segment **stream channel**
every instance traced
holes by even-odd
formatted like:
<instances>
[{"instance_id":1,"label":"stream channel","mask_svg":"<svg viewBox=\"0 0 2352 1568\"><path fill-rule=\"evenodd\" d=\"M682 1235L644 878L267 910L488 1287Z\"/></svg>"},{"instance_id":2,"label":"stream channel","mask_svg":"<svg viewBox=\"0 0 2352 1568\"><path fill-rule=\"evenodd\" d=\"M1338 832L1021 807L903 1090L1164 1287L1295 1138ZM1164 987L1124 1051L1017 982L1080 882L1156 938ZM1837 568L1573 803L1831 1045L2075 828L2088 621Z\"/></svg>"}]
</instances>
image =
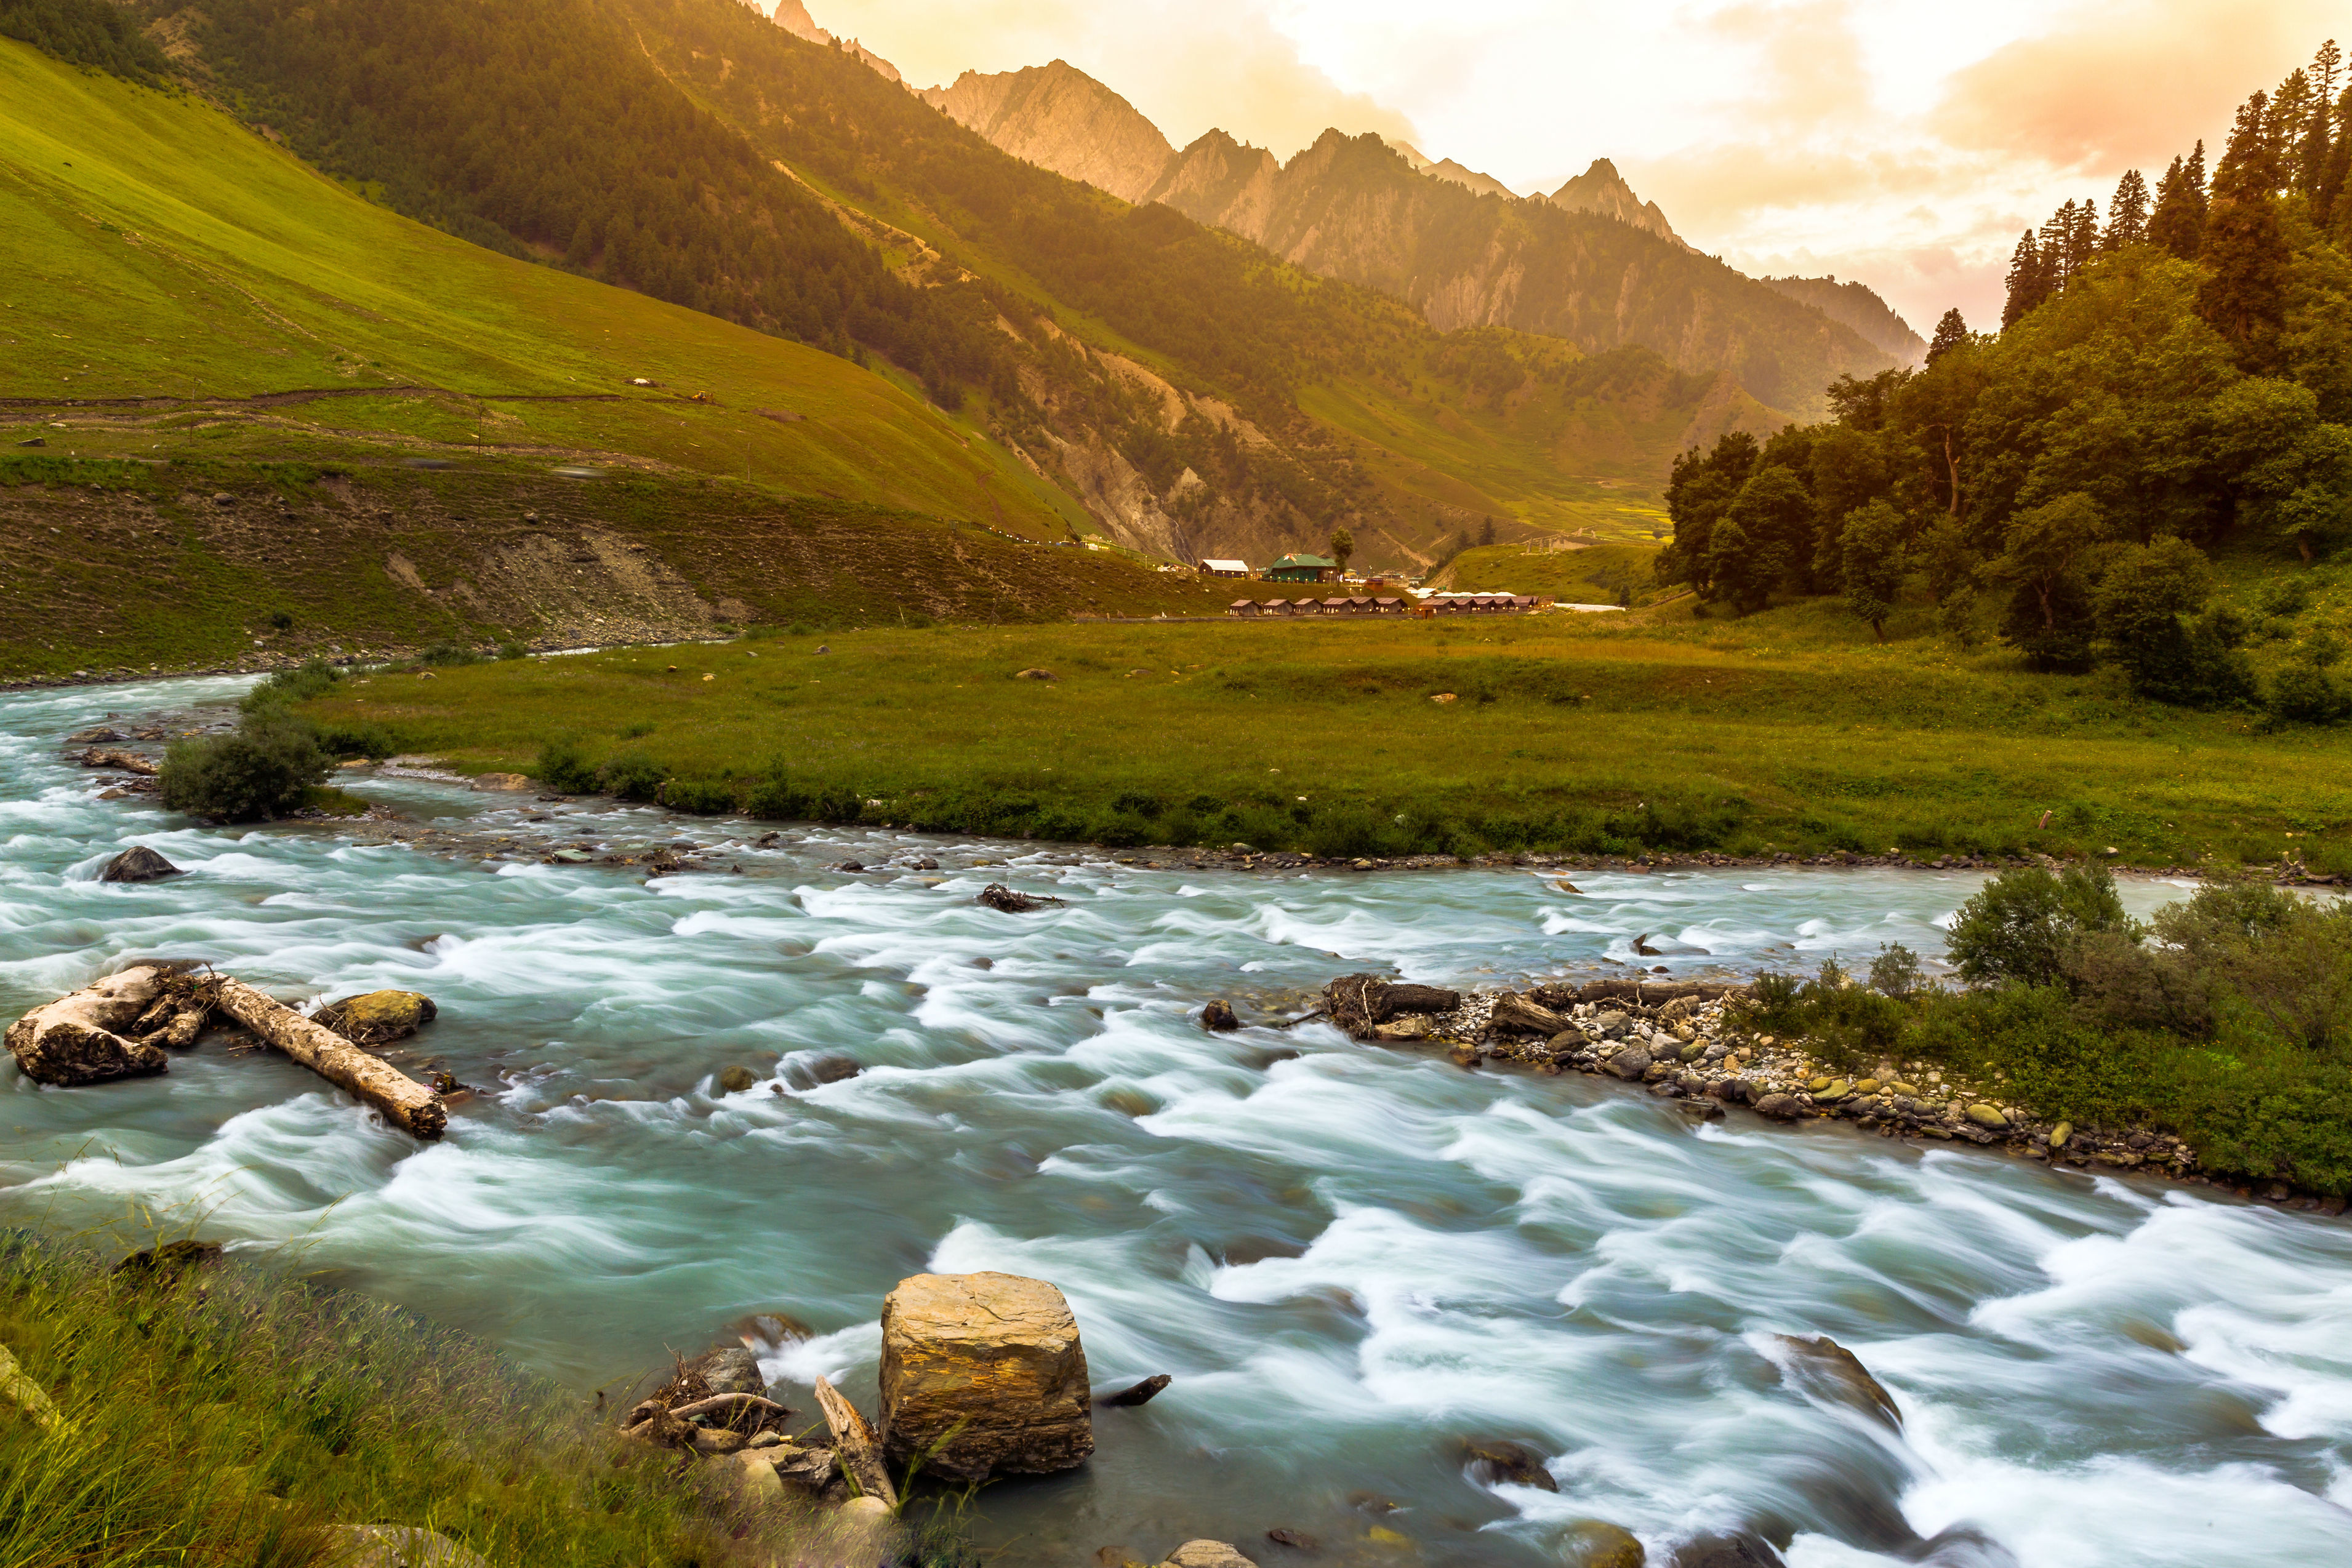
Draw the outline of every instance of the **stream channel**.
<instances>
[{"instance_id":1,"label":"stream channel","mask_svg":"<svg viewBox=\"0 0 2352 1568\"><path fill-rule=\"evenodd\" d=\"M446 1142L421 1148L284 1060L198 1049L161 1078L73 1091L42 1090L5 1068L0 1220L75 1231L111 1225L127 1249L158 1228L299 1254L301 1266L474 1333L584 1394L704 1347L754 1313L789 1315L810 1335L765 1345L766 1369L801 1412L821 1372L872 1409L881 1297L908 1273L1000 1270L1053 1281L1075 1307L1097 1389L1174 1375L1150 1406L1098 1413L1097 1455L1081 1471L981 1491L973 1533L994 1563L1076 1568L1114 1544L1150 1563L1194 1536L1233 1541L1263 1563L1520 1564L1575 1561L1576 1521L1604 1519L1637 1532L1657 1563L1695 1536L1777 1521L1794 1568L1922 1562L2047 1568L2299 1568L2352 1562L2352 1228L2150 1179L2115 1179L1820 1125L1702 1124L1615 1081L1458 1069L1435 1051L1358 1046L1324 1026L1212 1036L1193 1020L1210 996L1260 1019L1339 973L1374 967L1450 986L1616 972L1643 932L1673 939L1667 967L1688 975L1864 960L1892 940L1930 955L1974 875L1866 872L1577 873L1578 897L1528 870L1289 874L1129 869L1094 851L799 827L761 850L751 824L377 778L352 788L421 819L471 817L520 837L527 858L483 862L368 843L320 824L207 830L140 802L103 802L58 741L100 718L232 701L245 683L225 679L0 695L0 1011L9 1019L139 954L203 958L291 998L415 988L441 1009L411 1057L495 1091L454 1112ZM1830 1335L1859 1354L1903 1408L1900 1435L1809 1394L1774 1358L1776 1334ZM643 846L719 845L740 876L538 863L550 842ZM1545 1455L1559 1490L1480 1484L1463 1461L1463 1438L1517 1438ZM133 841L157 848L188 874L148 886L100 884L103 862ZM1022 917L972 902L992 879L1066 902ZM828 865L934 854L941 870L842 874ZM2183 889L2135 881L2126 894L2143 915ZM1266 1542L1277 1525L1319 1538L1313 1558ZM714 1075L736 1063L761 1082L721 1097ZM820 1083L814 1063L837 1055L863 1071Z\"/></svg>"}]
</instances>

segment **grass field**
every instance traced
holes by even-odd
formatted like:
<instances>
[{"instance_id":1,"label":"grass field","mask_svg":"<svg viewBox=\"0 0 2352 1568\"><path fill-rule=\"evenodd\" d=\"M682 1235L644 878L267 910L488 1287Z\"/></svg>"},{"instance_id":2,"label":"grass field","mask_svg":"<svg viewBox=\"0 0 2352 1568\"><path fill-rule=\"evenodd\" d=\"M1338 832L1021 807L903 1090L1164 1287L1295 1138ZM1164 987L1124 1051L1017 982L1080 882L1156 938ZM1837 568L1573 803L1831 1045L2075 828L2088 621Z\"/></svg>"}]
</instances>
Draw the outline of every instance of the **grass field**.
<instances>
[{"instance_id":1,"label":"grass field","mask_svg":"<svg viewBox=\"0 0 2352 1568\"><path fill-rule=\"evenodd\" d=\"M691 649L635 651L352 681L307 711L473 769L534 769L549 743L573 743L590 765L623 758L640 779L677 779L670 796L698 806L1118 843L1230 843L1347 855L1530 848L1614 854L1646 850L2105 854L2140 865L2269 862L2299 852L2314 870L2352 870L2352 746L2334 731L2258 735L2249 716L2187 713L2134 700L2105 674L2069 679L2023 674L2005 653L1962 654L1923 638L1877 647L1850 618L1812 603L1733 622L1643 623L1672 610L1620 617L874 630L815 640L782 637ZM1053 670L1054 682L1013 678L1034 665Z\"/></svg>"},{"instance_id":2,"label":"grass field","mask_svg":"<svg viewBox=\"0 0 2352 1568\"><path fill-rule=\"evenodd\" d=\"M1433 585L1465 591L1500 591L1549 596L1565 602L1616 604L1622 591L1635 605L1645 605L1682 591L1662 589L1652 571L1657 547L1646 544L1604 544L1567 550L1528 550L1516 546L1479 547L1461 553L1434 580Z\"/></svg>"},{"instance_id":3,"label":"grass field","mask_svg":"<svg viewBox=\"0 0 2352 1568\"><path fill-rule=\"evenodd\" d=\"M109 1262L16 1231L0 1248L0 1340L14 1361L0 1422L0 1561L24 1565L207 1563L221 1568L321 1568L355 1560L344 1527L364 1524L433 1531L493 1563L722 1568L835 1553L820 1519L786 1504L761 1509L730 1499L716 1465L679 1479L668 1456L597 1432L592 1406L520 1376L475 1343L435 1330L391 1308L247 1268L210 1264L200 1274L108 1272ZM50 1406L47 1421L19 1410L28 1386Z\"/></svg>"}]
</instances>

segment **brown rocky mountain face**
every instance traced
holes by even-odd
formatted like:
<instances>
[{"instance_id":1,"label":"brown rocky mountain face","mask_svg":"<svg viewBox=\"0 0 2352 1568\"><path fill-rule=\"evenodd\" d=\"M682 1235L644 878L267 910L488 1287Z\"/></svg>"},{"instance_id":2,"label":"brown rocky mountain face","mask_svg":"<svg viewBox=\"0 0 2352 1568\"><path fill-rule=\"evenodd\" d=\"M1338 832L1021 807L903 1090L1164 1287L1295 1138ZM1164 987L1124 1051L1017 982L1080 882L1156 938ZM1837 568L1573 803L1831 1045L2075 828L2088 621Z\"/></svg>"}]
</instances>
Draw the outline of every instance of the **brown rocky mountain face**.
<instances>
[{"instance_id":1,"label":"brown rocky mountain face","mask_svg":"<svg viewBox=\"0 0 2352 1568\"><path fill-rule=\"evenodd\" d=\"M1141 201L1173 155L1173 149L1156 127L1119 95L1058 58L1045 67L990 75L966 71L951 86L923 90L921 98L1009 153L1130 202Z\"/></svg>"},{"instance_id":2,"label":"brown rocky mountain face","mask_svg":"<svg viewBox=\"0 0 2352 1568\"><path fill-rule=\"evenodd\" d=\"M1810 305L1832 319L1844 324L1904 364L1923 364L1928 345L1907 322L1868 287L1852 280L1842 283L1832 276L1820 278L1767 277L1759 280L1779 292Z\"/></svg>"},{"instance_id":3,"label":"brown rocky mountain face","mask_svg":"<svg viewBox=\"0 0 2352 1568\"><path fill-rule=\"evenodd\" d=\"M1384 292L1412 306L1439 331L1491 325L1564 338L1591 353L1634 344L1654 350L1678 370L1709 375L1726 370L1763 403L1803 413L1820 408L1822 390L1841 373L1870 374L1905 355L1898 339L1863 329L1858 312L1771 289L1688 247L1654 203L1643 203L1605 158L1546 198L1520 199L1497 181L1449 160L1433 162L1411 145L1330 131L1286 166L1269 152L1213 130L1179 152L1123 97L1059 59L1049 66L992 75L970 72L923 98L1004 152L1137 204L1157 203L1262 246L1293 265Z\"/></svg>"},{"instance_id":4,"label":"brown rocky mountain face","mask_svg":"<svg viewBox=\"0 0 2352 1568\"><path fill-rule=\"evenodd\" d=\"M1648 347L1683 371L1730 371L1763 403L1804 413L1820 408L1823 389L1841 373L1874 374L1895 357L1847 327L1647 227L1544 201L1488 201L1468 187L1419 172L1381 138L1329 131L1286 166L1214 131L1180 152L1145 197L1257 243L1291 264L1384 292L1414 307L1438 331L1492 325L1564 339L1595 354L1627 345ZM1589 173L1586 193L1610 190Z\"/></svg>"},{"instance_id":5,"label":"brown rocky mountain face","mask_svg":"<svg viewBox=\"0 0 2352 1568\"><path fill-rule=\"evenodd\" d=\"M1570 180L1547 199L1565 210L1611 218L1689 249L1654 202L1643 203L1633 191L1609 159L1596 159L1584 173Z\"/></svg>"}]
</instances>

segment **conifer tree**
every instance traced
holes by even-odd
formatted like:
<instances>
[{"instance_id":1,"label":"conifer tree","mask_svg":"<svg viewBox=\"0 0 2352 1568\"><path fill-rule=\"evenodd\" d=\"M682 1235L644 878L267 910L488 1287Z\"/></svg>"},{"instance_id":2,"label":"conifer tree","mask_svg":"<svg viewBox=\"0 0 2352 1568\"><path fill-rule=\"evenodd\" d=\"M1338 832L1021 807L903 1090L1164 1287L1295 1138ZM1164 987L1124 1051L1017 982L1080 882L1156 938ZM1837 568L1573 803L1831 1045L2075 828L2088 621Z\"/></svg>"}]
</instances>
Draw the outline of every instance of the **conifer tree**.
<instances>
[{"instance_id":1,"label":"conifer tree","mask_svg":"<svg viewBox=\"0 0 2352 1568\"><path fill-rule=\"evenodd\" d=\"M2075 210L2066 234L2063 270L2065 277L2069 282L2095 257L2100 247L2101 235L2095 201L2086 197Z\"/></svg>"},{"instance_id":2,"label":"conifer tree","mask_svg":"<svg viewBox=\"0 0 2352 1568\"><path fill-rule=\"evenodd\" d=\"M2342 230L2352 218L2352 202L2340 201L2347 178L2352 178L2352 87L2348 87L2336 101L2333 116L2332 140L2326 165L2315 193L2314 209L2315 222Z\"/></svg>"},{"instance_id":3,"label":"conifer tree","mask_svg":"<svg viewBox=\"0 0 2352 1568\"><path fill-rule=\"evenodd\" d=\"M2294 184L2313 201L2315 220L2325 225L2327 214L2327 177L2336 141L2335 122L2341 66L2341 51L2332 38L2321 46L2309 70L2314 101L2297 152Z\"/></svg>"},{"instance_id":4,"label":"conifer tree","mask_svg":"<svg viewBox=\"0 0 2352 1568\"><path fill-rule=\"evenodd\" d=\"M2195 144L2185 170L2186 188L2192 204L2200 229L2209 214L2209 199L2206 154L2201 137Z\"/></svg>"},{"instance_id":5,"label":"conifer tree","mask_svg":"<svg viewBox=\"0 0 2352 1568\"><path fill-rule=\"evenodd\" d=\"M2069 265L2078 222L2076 205L2070 198L2042 226L2038 235L2038 251L2044 288L2042 298L2063 292L2070 275Z\"/></svg>"},{"instance_id":6,"label":"conifer tree","mask_svg":"<svg viewBox=\"0 0 2352 1568\"><path fill-rule=\"evenodd\" d=\"M1926 355L1926 363L1932 365L1943 355L1964 343L1969 336L1968 329L1960 311L1955 307L1948 309L1939 319Z\"/></svg>"},{"instance_id":7,"label":"conifer tree","mask_svg":"<svg viewBox=\"0 0 2352 1568\"><path fill-rule=\"evenodd\" d=\"M2001 321L2004 330L2024 318L2046 299L2052 291L2043 258L2033 230L2026 230L2013 253L2007 278L2007 292Z\"/></svg>"},{"instance_id":8,"label":"conifer tree","mask_svg":"<svg viewBox=\"0 0 2352 1568\"><path fill-rule=\"evenodd\" d=\"M2200 258L2210 270L2197 295L2198 312L2233 347L2242 366L2258 373L2270 368L2276 357L2284 312L2289 249L2275 195L2276 164L2267 96L2258 91L2242 107L2216 177Z\"/></svg>"},{"instance_id":9,"label":"conifer tree","mask_svg":"<svg viewBox=\"0 0 2352 1568\"><path fill-rule=\"evenodd\" d=\"M2180 260L2195 260L2200 246L2203 225L2200 201L2191 193L2190 177L2181 158L2176 156L2158 183L2156 204L2147 227L2147 241Z\"/></svg>"},{"instance_id":10,"label":"conifer tree","mask_svg":"<svg viewBox=\"0 0 2352 1568\"><path fill-rule=\"evenodd\" d=\"M2149 194L2143 176L2137 169L2127 170L2120 180L2110 207L2107 225L2101 248L2111 253L2147 242L2148 235Z\"/></svg>"}]
</instances>

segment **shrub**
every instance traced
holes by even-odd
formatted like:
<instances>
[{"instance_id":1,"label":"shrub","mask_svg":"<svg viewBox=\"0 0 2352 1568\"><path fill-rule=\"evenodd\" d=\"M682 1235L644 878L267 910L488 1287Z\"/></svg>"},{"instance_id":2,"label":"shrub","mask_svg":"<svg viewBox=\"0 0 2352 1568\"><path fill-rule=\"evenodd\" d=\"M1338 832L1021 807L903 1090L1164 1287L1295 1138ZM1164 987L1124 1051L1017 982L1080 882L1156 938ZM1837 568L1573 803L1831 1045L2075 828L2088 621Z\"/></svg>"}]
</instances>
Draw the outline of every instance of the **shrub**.
<instances>
[{"instance_id":1,"label":"shrub","mask_svg":"<svg viewBox=\"0 0 2352 1568\"><path fill-rule=\"evenodd\" d=\"M1882 995L1903 1000L1910 999L1925 988L1925 980L1916 954L1901 944L1884 946L1871 967L1867 982L1873 989Z\"/></svg>"},{"instance_id":2,"label":"shrub","mask_svg":"<svg viewBox=\"0 0 2352 1568\"><path fill-rule=\"evenodd\" d=\"M581 794L592 792L597 787L597 774L576 742L569 740L555 740L542 746L536 766L535 776L545 788L562 794Z\"/></svg>"},{"instance_id":3,"label":"shrub","mask_svg":"<svg viewBox=\"0 0 2352 1568\"><path fill-rule=\"evenodd\" d=\"M248 715L235 733L178 741L169 747L160 775L160 800L166 809L221 821L238 822L269 820L298 809L307 789L323 783L331 767L314 727L272 709Z\"/></svg>"},{"instance_id":4,"label":"shrub","mask_svg":"<svg viewBox=\"0 0 2352 1568\"><path fill-rule=\"evenodd\" d=\"M477 649L444 641L434 643L418 655L415 662L423 665L437 667L459 667L490 662Z\"/></svg>"},{"instance_id":5,"label":"shrub","mask_svg":"<svg viewBox=\"0 0 2352 1568\"><path fill-rule=\"evenodd\" d=\"M521 643L510 640L500 643L497 651L497 656L499 660L506 661L520 660L528 656L528 648Z\"/></svg>"},{"instance_id":6,"label":"shrub","mask_svg":"<svg viewBox=\"0 0 2352 1568\"><path fill-rule=\"evenodd\" d=\"M754 818L769 820L800 820L808 816L806 798L794 788L782 772L777 771L755 782L748 792L744 808L746 814Z\"/></svg>"},{"instance_id":7,"label":"shrub","mask_svg":"<svg viewBox=\"0 0 2352 1568\"><path fill-rule=\"evenodd\" d=\"M2110 873L2103 865L2084 864L2056 877L2038 867L2021 867L2006 872L1961 905L1950 933L1948 950L1962 977L1973 983L2011 979L2040 986L2061 978L2071 946L2083 932L2131 930Z\"/></svg>"},{"instance_id":8,"label":"shrub","mask_svg":"<svg viewBox=\"0 0 2352 1568\"><path fill-rule=\"evenodd\" d=\"M257 683L240 703L241 712L254 714L273 706L285 706L323 696L331 691L341 679L341 672L323 659L314 658L293 669L277 673Z\"/></svg>"},{"instance_id":9,"label":"shrub","mask_svg":"<svg viewBox=\"0 0 2352 1568\"><path fill-rule=\"evenodd\" d=\"M2263 699L2266 716L2273 724L2334 725L2352 716L2352 695L2316 664L2298 660L2286 664L2274 675Z\"/></svg>"},{"instance_id":10,"label":"shrub","mask_svg":"<svg viewBox=\"0 0 2352 1568\"><path fill-rule=\"evenodd\" d=\"M320 748L331 756L339 758L357 757L381 759L398 752L398 742L383 726L370 723L341 724L319 724L317 730Z\"/></svg>"},{"instance_id":11,"label":"shrub","mask_svg":"<svg viewBox=\"0 0 2352 1568\"><path fill-rule=\"evenodd\" d=\"M712 779L671 779L661 792L662 802L673 810L690 814L721 815L736 810L736 792L731 781Z\"/></svg>"},{"instance_id":12,"label":"shrub","mask_svg":"<svg viewBox=\"0 0 2352 1568\"><path fill-rule=\"evenodd\" d=\"M652 802L657 799L667 776L659 764L640 749L614 754L599 768L595 776L595 786L604 792L632 801Z\"/></svg>"}]
</instances>

